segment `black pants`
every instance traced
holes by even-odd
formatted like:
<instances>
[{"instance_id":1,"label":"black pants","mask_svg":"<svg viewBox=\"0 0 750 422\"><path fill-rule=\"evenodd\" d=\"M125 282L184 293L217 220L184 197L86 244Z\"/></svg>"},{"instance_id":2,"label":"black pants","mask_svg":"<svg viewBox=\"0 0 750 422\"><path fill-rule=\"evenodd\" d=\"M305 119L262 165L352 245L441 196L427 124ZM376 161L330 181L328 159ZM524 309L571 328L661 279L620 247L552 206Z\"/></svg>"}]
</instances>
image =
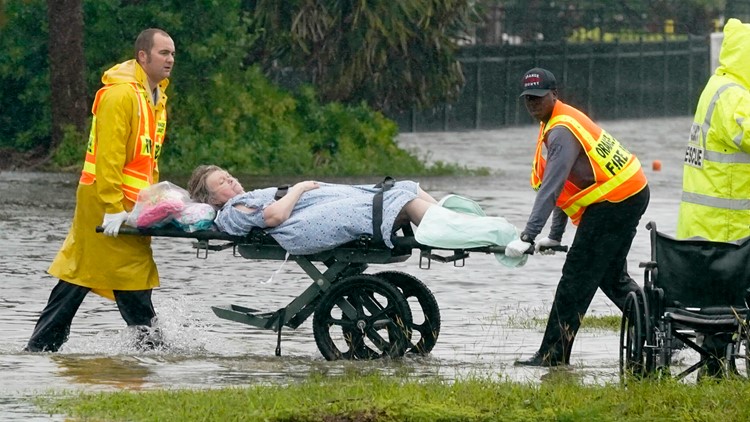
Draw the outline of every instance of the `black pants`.
<instances>
[{"instance_id":1,"label":"black pants","mask_svg":"<svg viewBox=\"0 0 750 422\"><path fill-rule=\"evenodd\" d=\"M45 351L56 352L68 338L72 321L82 302L91 289L73 284L60 280L51 293L47 304L41 314L25 350L35 352ZM152 290L127 291L114 291L115 300L122 317L129 326L151 326L155 313L151 298Z\"/></svg>"},{"instance_id":2,"label":"black pants","mask_svg":"<svg viewBox=\"0 0 750 422\"><path fill-rule=\"evenodd\" d=\"M628 293L637 289L637 285L627 272L627 257L641 217L646 210L650 196L649 189L647 185L641 192L619 203L604 202L591 205L586 210L580 222L572 244L567 254L543 339L539 350L540 354L557 363L569 363L572 346L581 321L599 287L621 310Z\"/></svg>"}]
</instances>

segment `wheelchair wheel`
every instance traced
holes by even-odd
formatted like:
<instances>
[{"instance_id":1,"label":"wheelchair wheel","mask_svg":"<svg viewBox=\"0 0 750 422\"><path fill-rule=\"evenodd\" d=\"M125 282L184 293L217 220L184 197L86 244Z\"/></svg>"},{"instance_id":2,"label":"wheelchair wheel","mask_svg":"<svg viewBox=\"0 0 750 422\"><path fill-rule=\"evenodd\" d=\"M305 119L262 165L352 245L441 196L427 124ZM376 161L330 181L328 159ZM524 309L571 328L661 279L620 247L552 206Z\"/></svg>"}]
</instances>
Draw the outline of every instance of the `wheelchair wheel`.
<instances>
[{"instance_id":1,"label":"wheelchair wheel","mask_svg":"<svg viewBox=\"0 0 750 422\"><path fill-rule=\"evenodd\" d=\"M734 344L733 348L734 352L732 364L732 369L737 373L735 374L750 380L750 352L749 348L750 344L750 331L750 330L743 324L738 331L737 336L737 340Z\"/></svg>"},{"instance_id":2,"label":"wheelchair wheel","mask_svg":"<svg viewBox=\"0 0 750 422\"><path fill-rule=\"evenodd\" d=\"M644 295L634 292L630 292L626 298L621 322L620 339L620 352L619 356L620 372L621 377L634 376L639 378L647 373L646 357L644 346L646 342L646 338L645 325L647 316L644 312L642 299Z\"/></svg>"},{"instance_id":3,"label":"wheelchair wheel","mask_svg":"<svg viewBox=\"0 0 750 422\"><path fill-rule=\"evenodd\" d=\"M399 290L383 279L370 275L362 274L345 278L332 286L321 299L315 311L313 319L313 332L316 343L323 356L328 360L348 359L352 360L402 356L410 344L412 319L409 304Z\"/></svg>"},{"instance_id":4,"label":"wheelchair wheel","mask_svg":"<svg viewBox=\"0 0 750 422\"><path fill-rule=\"evenodd\" d=\"M650 374L656 371L656 359L657 357L655 351L655 324L652 317L652 311L649 304L650 302L643 289L639 286L635 293L639 300L639 304L642 304L641 312L644 317L642 322L643 326L645 354L645 370L646 374Z\"/></svg>"},{"instance_id":5,"label":"wheelchair wheel","mask_svg":"<svg viewBox=\"0 0 750 422\"><path fill-rule=\"evenodd\" d=\"M433 348L436 343L440 329L440 313L438 304L433 294L425 284L415 277L409 274L397 271L383 271L374 275L384 279L399 289L409 304L412 317L411 327L412 335L418 332L419 336L415 344L413 337L411 346L408 350L409 353L428 354Z\"/></svg>"},{"instance_id":6,"label":"wheelchair wheel","mask_svg":"<svg viewBox=\"0 0 750 422\"><path fill-rule=\"evenodd\" d=\"M743 361L745 371L744 372L744 376L748 379L750 379L750 351L748 348L750 339L746 338L741 342L741 349L742 351L740 359Z\"/></svg>"}]
</instances>

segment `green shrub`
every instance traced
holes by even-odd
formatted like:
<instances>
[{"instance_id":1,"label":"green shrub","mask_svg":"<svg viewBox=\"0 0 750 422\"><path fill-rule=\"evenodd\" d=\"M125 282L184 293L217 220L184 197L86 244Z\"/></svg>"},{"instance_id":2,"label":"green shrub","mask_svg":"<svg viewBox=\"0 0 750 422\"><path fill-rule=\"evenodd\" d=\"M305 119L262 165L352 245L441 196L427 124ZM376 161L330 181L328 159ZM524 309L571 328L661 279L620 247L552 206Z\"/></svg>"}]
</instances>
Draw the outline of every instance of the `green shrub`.
<instances>
[{"instance_id":1,"label":"green shrub","mask_svg":"<svg viewBox=\"0 0 750 422\"><path fill-rule=\"evenodd\" d=\"M262 175L401 175L430 173L424 163L412 154L398 148L394 139L398 132L395 123L364 105L347 105L336 103L320 103L316 91L310 87L302 87L296 92L287 91L269 81L256 66L249 66L245 61L258 35L248 31L251 26L240 0L228 0L218 5L210 1L184 2L169 0L161 2L122 2L118 0L83 0L85 61L88 66L85 77L90 105L99 86L102 73L113 65L131 58L134 37L145 27L162 27L175 39L177 53L175 68L167 92L169 117L165 150L160 162L162 172L188 173L198 164L215 163L235 172ZM47 148L50 143L49 68L47 57L46 3L41 0L4 2L0 1L0 81L0 148L22 151ZM67 130L60 146L55 151L50 164L63 169L79 168L88 134ZM434 170L441 174L462 171L459 167L441 165Z\"/></svg>"},{"instance_id":2,"label":"green shrub","mask_svg":"<svg viewBox=\"0 0 750 422\"><path fill-rule=\"evenodd\" d=\"M338 103L320 104L312 87L303 87L296 96L271 84L255 66L232 74L214 74L206 83L204 96L181 97L173 103L168 132L168 141L161 165L162 171L177 171L188 170L200 164L214 163L234 172L262 175L297 174L322 175L411 174L426 172L425 165L415 157L397 147L394 141L397 131L395 123L365 106L346 106Z\"/></svg>"},{"instance_id":3,"label":"green shrub","mask_svg":"<svg viewBox=\"0 0 750 422\"><path fill-rule=\"evenodd\" d=\"M64 129L63 139L52 157L52 161L54 166L61 169L70 169L81 170L86 149L88 136L88 128L85 134L76 130L75 126L71 125L67 125Z\"/></svg>"},{"instance_id":4,"label":"green shrub","mask_svg":"<svg viewBox=\"0 0 750 422\"><path fill-rule=\"evenodd\" d=\"M21 152L31 150L41 145L46 145L50 137L49 68L47 57L47 49L45 3L41 0L0 2L0 71L0 147L11 148Z\"/></svg>"}]
</instances>

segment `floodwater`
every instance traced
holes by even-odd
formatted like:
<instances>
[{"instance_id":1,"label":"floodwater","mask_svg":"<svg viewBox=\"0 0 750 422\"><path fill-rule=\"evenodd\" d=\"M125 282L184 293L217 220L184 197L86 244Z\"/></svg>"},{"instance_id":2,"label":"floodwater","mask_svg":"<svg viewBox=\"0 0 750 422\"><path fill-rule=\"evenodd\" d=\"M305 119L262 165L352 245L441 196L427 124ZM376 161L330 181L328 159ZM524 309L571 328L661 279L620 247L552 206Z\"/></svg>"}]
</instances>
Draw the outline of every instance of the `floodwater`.
<instances>
[{"instance_id":1,"label":"floodwater","mask_svg":"<svg viewBox=\"0 0 750 422\"><path fill-rule=\"evenodd\" d=\"M438 341L430 356L371 362L326 362L316 348L309 317L298 329L283 331L282 356L274 356L276 333L215 317L209 306L235 304L271 311L285 306L312 282L294 262L248 260L232 256L231 251L212 252L207 259L198 259L188 239L154 238L153 247L163 285L154 293L154 302L169 348L145 353L135 350L114 303L89 294L74 320L69 342L56 354L34 354L21 352L56 280L45 272L65 237L73 211L77 175L65 174L5 172L0 174L0 360L0 420L63 420L62 416L41 414L29 398L49 392L208 388L266 383L287 383L306 378L311 373L336 374L357 370L453 379L475 375L535 382L546 377L547 369L513 367L514 360L535 353L544 328L530 322L535 317L546 318L565 256L532 256L522 270L503 267L487 254L472 254L462 267L433 261L430 269L419 269L418 254L403 263L374 266L368 271L395 270L411 273L429 286L441 307L442 327ZM522 228L535 196L527 181L537 128L530 126L493 131L401 134L399 145L415 151L424 159L491 169L491 177L425 178L419 180L423 188L438 198L452 192L477 200L489 215L500 215ZM651 184L651 202L629 256L630 274L641 283L643 277L637 263L649 259L649 245L645 223L653 219L664 232L674 234L681 182L681 162L691 119L673 118L602 122L603 126L640 158ZM603 330L583 330L574 344L570 374L590 384L618 381L619 333ZM616 307L598 292L588 312L592 315L620 315ZM245 179L245 187L265 186L261 180ZM569 243L575 230L570 225L564 240ZM656 159L662 163L660 172L651 168Z\"/></svg>"}]
</instances>

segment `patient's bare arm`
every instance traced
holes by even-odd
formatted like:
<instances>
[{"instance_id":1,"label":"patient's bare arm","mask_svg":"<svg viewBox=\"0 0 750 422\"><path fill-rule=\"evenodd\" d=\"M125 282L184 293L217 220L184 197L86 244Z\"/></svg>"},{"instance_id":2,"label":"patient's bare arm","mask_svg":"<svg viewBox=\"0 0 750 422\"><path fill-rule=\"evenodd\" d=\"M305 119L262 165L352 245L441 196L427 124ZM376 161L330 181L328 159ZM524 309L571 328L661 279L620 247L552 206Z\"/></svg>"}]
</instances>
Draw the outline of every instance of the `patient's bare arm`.
<instances>
[{"instance_id":1,"label":"patient's bare arm","mask_svg":"<svg viewBox=\"0 0 750 422\"><path fill-rule=\"evenodd\" d=\"M303 193L313 189L319 188L319 184L314 181L304 181L296 184L290 188L285 196L277 201L266 207L263 212L264 221L267 227L275 227L281 224L289 218L295 205Z\"/></svg>"}]
</instances>

